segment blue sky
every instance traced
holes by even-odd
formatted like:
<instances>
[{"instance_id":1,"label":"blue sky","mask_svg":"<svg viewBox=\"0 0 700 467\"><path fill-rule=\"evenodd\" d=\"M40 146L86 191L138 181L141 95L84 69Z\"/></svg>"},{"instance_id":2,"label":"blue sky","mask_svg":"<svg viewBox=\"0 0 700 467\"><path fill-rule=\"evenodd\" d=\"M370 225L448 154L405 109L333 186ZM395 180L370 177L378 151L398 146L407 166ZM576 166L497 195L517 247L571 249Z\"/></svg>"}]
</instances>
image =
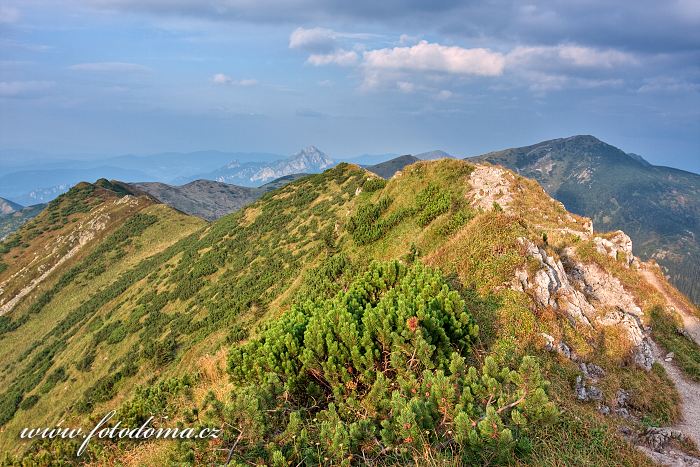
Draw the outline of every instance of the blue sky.
<instances>
[{"instance_id":1,"label":"blue sky","mask_svg":"<svg viewBox=\"0 0 700 467\"><path fill-rule=\"evenodd\" d=\"M229 151L262 151L288 154L313 143L336 159L364 153L414 153L439 148L464 156L576 134L591 134L654 162L700 172L700 0L639 1L575 0L473 2L452 0L421 1L375 0L4 0L0 7L0 147L66 154L108 155L213 149Z\"/></svg>"}]
</instances>

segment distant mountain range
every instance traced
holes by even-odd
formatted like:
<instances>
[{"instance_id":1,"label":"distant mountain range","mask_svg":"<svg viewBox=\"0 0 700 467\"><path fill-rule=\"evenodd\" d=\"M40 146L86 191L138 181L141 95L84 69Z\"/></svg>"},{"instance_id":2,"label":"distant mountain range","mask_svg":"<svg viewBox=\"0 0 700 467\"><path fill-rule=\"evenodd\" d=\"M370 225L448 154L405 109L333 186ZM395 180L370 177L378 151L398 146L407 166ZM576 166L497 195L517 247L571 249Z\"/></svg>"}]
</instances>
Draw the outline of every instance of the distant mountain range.
<instances>
[{"instance_id":1,"label":"distant mountain range","mask_svg":"<svg viewBox=\"0 0 700 467\"><path fill-rule=\"evenodd\" d=\"M25 207L3 198L0 198L0 240L16 230L26 222L40 213L46 205L43 204L36 205Z\"/></svg>"},{"instance_id":2,"label":"distant mountain range","mask_svg":"<svg viewBox=\"0 0 700 467\"><path fill-rule=\"evenodd\" d=\"M196 174L205 171L212 171L234 160L261 163L282 159L283 156L266 153L231 153L215 151L203 151L188 153L162 153L145 156L128 155L90 160L81 160L66 158L52 158L38 154L19 156L15 159L10 151L0 151L0 195L22 204L45 203L65 192L80 181L93 181L101 178L121 180L127 182L155 181L164 183L187 182L194 180Z\"/></svg>"},{"instance_id":3,"label":"distant mountain range","mask_svg":"<svg viewBox=\"0 0 700 467\"><path fill-rule=\"evenodd\" d=\"M333 166L336 162L314 146L310 146L288 158L270 162L247 162L233 161L214 171L197 175L196 178L244 186L258 186L272 180L292 174L303 173L318 173Z\"/></svg>"},{"instance_id":4,"label":"distant mountain range","mask_svg":"<svg viewBox=\"0 0 700 467\"><path fill-rule=\"evenodd\" d=\"M129 155L105 158L97 160L54 159L34 153L27 155L24 164L19 160L14 160L9 151L0 151L4 160L0 161L0 196L25 205L48 202L69 189L80 181L92 181L102 178L120 180L126 182L156 182L179 185L200 179L204 179L251 187L260 186L277 178L298 173L316 173L332 166L335 162L316 148L311 146L288 158L277 154L259 153L204 151L188 153L163 153L146 156Z\"/></svg>"},{"instance_id":5,"label":"distant mountain range","mask_svg":"<svg viewBox=\"0 0 700 467\"><path fill-rule=\"evenodd\" d=\"M468 159L502 165L539 182L549 194L563 203L572 212L592 218L598 230L622 229L633 238L636 253L644 259L654 258L664 269L676 286L698 303L700 299L700 175L670 168L653 166L639 155L625 152L593 137L584 135L546 141L530 146L493 152ZM209 220L213 220L247 205L274 187L279 187L303 173L317 173L335 165L336 161L314 146L309 146L289 158L267 153L229 153L210 151L191 153L166 153L149 156L122 156L108 159L98 166L84 167L85 161L46 162L41 169L24 170L17 164L0 163L0 181L0 195L10 199L0 202L0 236L6 235L38 212L36 207L22 209L21 204L45 203L66 191L77 182L105 177L122 180L179 210ZM416 161L453 157L445 151L436 150L414 155L404 155L363 167L385 179ZM384 156L365 155L349 160L358 163L375 162Z\"/></svg>"},{"instance_id":6,"label":"distant mountain range","mask_svg":"<svg viewBox=\"0 0 700 467\"><path fill-rule=\"evenodd\" d=\"M207 220L212 221L237 210L251 203L267 192L281 187L288 183L306 175L304 174L292 174L275 180L259 187L248 187L233 185L215 181L205 180L197 180L181 186L174 186L156 182L134 183L128 185L148 194L159 201L187 214L193 215Z\"/></svg>"},{"instance_id":7,"label":"distant mountain range","mask_svg":"<svg viewBox=\"0 0 700 467\"><path fill-rule=\"evenodd\" d=\"M536 179L549 194L563 203L569 211L592 218L597 231L623 229L633 240L636 254L645 259L653 258L661 265L674 284L696 302L700 304L700 175L676 169L651 165L639 155L628 153L588 135L546 141L530 146L493 152L472 158L471 161L483 161L504 166L526 177Z\"/></svg>"},{"instance_id":8,"label":"distant mountain range","mask_svg":"<svg viewBox=\"0 0 700 467\"><path fill-rule=\"evenodd\" d=\"M83 159L51 156L35 152L0 150L0 196L25 205L48 202L65 192L80 181L92 181L102 178L120 180L126 182L157 182L172 185L182 185L197 180L209 180L250 187L256 187L284 176L299 173L317 173L334 165L337 162L314 146L310 146L289 157L273 153L204 151L185 153L168 152L149 155L125 155L113 157L95 157ZM378 164L393 158L396 154L364 154L343 159L348 162L364 165ZM449 156L445 152L437 150L416 155L421 159L433 159Z\"/></svg>"}]
</instances>

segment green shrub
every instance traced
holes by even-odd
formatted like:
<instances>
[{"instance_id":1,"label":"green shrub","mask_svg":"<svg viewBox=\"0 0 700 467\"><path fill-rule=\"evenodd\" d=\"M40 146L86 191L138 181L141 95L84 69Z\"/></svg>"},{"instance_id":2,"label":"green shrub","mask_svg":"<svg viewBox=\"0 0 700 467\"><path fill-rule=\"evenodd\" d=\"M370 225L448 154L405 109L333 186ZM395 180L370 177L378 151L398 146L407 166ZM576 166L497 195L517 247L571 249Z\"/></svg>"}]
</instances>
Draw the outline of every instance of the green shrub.
<instances>
[{"instance_id":1,"label":"green shrub","mask_svg":"<svg viewBox=\"0 0 700 467\"><path fill-rule=\"evenodd\" d=\"M136 390L133 398L121 406L118 412L116 419L120 420L124 426L141 426L150 416L159 417L169 415L168 409L170 402L174 397L191 388L193 384L192 379L186 375L182 377L168 379L151 386L139 386Z\"/></svg>"},{"instance_id":2,"label":"green shrub","mask_svg":"<svg viewBox=\"0 0 700 467\"><path fill-rule=\"evenodd\" d=\"M379 178L367 178L362 187L363 191L368 192L373 192L382 189L386 186L386 180Z\"/></svg>"},{"instance_id":3,"label":"green shrub","mask_svg":"<svg viewBox=\"0 0 700 467\"><path fill-rule=\"evenodd\" d=\"M370 202L361 205L358 209L356 214L350 218L347 225L347 229L352 236L354 241L359 245L363 245L371 243L380 239L391 229L400 223L404 219L413 215L414 211L412 208L400 208L395 211L384 219L379 219L391 204L392 200L386 197L382 197L376 205Z\"/></svg>"},{"instance_id":4,"label":"green shrub","mask_svg":"<svg viewBox=\"0 0 700 467\"><path fill-rule=\"evenodd\" d=\"M39 396L35 394L30 396L26 398L20 403L19 408L19 409L24 410L28 410L32 408L38 402L39 398Z\"/></svg>"},{"instance_id":5,"label":"green shrub","mask_svg":"<svg viewBox=\"0 0 700 467\"><path fill-rule=\"evenodd\" d=\"M473 211L467 209L463 209L458 211L451 216L448 222L440 227L439 232L443 235L448 236L453 234L463 226L467 224L475 215Z\"/></svg>"},{"instance_id":6,"label":"green shrub","mask_svg":"<svg viewBox=\"0 0 700 467\"><path fill-rule=\"evenodd\" d=\"M298 303L265 331L260 339L232 348L227 367L237 387L225 412L231 425L245 427L245 436L240 445L239 462L265 456L269 462L346 463L352 459L371 459L374 464L416 462L428 452L452 453L466 464L512 458L516 445L526 443L530 425L552 421L556 411L544 392L545 384L535 358L525 357L517 370L501 366L490 356L481 369L466 366L466 358L479 331L459 294L451 289L439 273L418 263L408 268L396 262L373 263L369 270L332 299Z\"/></svg>"},{"instance_id":7,"label":"green shrub","mask_svg":"<svg viewBox=\"0 0 700 467\"><path fill-rule=\"evenodd\" d=\"M416 208L418 215L417 221L420 225L425 226L427 225L440 215L445 213L449 210L451 201L450 195L435 184L431 183L416 196Z\"/></svg>"},{"instance_id":8,"label":"green shrub","mask_svg":"<svg viewBox=\"0 0 700 467\"><path fill-rule=\"evenodd\" d=\"M78 370L82 372L86 372L91 370L91 368L96 356L94 349L90 349L81 359L77 361L75 365Z\"/></svg>"},{"instance_id":9,"label":"green shrub","mask_svg":"<svg viewBox=\"0 0 700 467\"><path fill-rule=\"evenodd\" d=\"M46 379L45 383L40 387L40 392L44 394L47 393L56 386L59 382L64 382L69 378L63 366L60 366L50 374Z\"/></svg>"}]
</instances>

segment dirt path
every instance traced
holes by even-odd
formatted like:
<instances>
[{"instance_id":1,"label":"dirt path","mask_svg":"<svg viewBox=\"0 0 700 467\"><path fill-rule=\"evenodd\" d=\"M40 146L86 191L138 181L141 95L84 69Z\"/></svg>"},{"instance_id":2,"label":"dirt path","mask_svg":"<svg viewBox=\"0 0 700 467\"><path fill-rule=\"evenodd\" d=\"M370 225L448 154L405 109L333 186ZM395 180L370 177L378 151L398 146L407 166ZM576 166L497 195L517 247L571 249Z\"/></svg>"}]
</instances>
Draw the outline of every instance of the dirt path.
<instances>
[{"instance_id":1,"label":"dirt path","mask_svg":"<svg viewBox=\"0 0 700 467\"><path fill-rule=\"evenodd\" d=\"M658 361L664 368L671 379L674 383L681 398L682 420L676 423L672 428L681 432L687 436L695 442L696 446L700 446L700 384L694 382L687 379L679 368L671 362L665 362L663 352L654 344L656 357Z\"/></svg>"},{"instance_id":2,"label":"dirt path","mask_svg":"<svg viewBox=\"0 0 700 467\"><path fill-rule=\"evenodd\" d=\"M682 420L672 427L681 432L694 441L696 446L700 447L700 384L687 379L678 367L671 362L666 362L662 351L654 342L654 349L657 359L674 383L681 397ZM681 318L686 330L695 341L700 346L700 320L694 315L694 311L668 291L663 283L654 272L647 269L641 269L641 275L664 296L670 306L673 306Z\"/></svg>"},{"instance_id":3,"label":"dirt path","mask_svg":"<svg viewBox=\"0 0 700 467\"><path fill-rule=\"evenodd\" d=\"M660 292L671 306L673 306L681 318L686 330L700 346L700 321L695 315L693 310L686 304L677 299L673 294L666 290L666 286L662 283L654 272L645 268L640 271L645 280Z\"/></svg>"}]
</instances>

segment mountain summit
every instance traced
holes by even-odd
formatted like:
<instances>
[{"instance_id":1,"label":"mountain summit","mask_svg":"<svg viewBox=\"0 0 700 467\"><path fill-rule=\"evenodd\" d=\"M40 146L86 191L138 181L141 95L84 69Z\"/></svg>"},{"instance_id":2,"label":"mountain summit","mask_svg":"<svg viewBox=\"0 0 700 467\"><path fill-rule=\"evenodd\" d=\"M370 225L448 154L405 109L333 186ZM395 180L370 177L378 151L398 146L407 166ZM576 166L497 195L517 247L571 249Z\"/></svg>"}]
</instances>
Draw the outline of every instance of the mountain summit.
<instances>
[{"instance_id":1,"label":"mountain summit","mask_svg":"<svg viewBox=\"0 0 700 467\"><path fill-rule=\"evenodd\" d=\"M470 159L504 166L524 176L537 180L551 196L562 202L571 212L592 218L595 224L605 230L624 230L634 241L637 255L644 259L654 258L664 269L674 284L696 302L700 303L700 197L700 175L671 168L651 165L640 156L627 153L590 135L579 135L546 141L534 145L492 152Z\"/></svg>"},{"instance_id":2,"label":"mountain summit","mask_svg":"<svg viewBox=\"0 0 700 467\"><path fill-rule=\"evenodd\" d=\"M18 204L3 198L0 198L0 215L5 215L13 213L19 211L24 207Z\"/></svg>"},{"instance_id":3,"label":"mountain summit","mask_svg":"<svg viewBox=\"0 0 700 467\"><path fill-rule=\"evenodd\" d=\"M250 178L253 182L266 182L288 175L302 173L317 173L333 165L334 161L330 159L327 155L314 146L308 146L289 158L284 160L278 161L263 167Z\"/></svg>"},{"instance_id":4,"label":"mountain summit","mask_svg":"<svg viewBox=\"0 0 700 467\"><path fill-rule=\"evenodd\" d=\"M314 146L308 146L290 157L270 162L244 162L234 161L215 171L197 176L200 179L214 180L219 182L244 186L258 186L276 179L290 175L304 173L318 173L334 165L334 161L323 152Z\"/></svg>"}]
</instances>

